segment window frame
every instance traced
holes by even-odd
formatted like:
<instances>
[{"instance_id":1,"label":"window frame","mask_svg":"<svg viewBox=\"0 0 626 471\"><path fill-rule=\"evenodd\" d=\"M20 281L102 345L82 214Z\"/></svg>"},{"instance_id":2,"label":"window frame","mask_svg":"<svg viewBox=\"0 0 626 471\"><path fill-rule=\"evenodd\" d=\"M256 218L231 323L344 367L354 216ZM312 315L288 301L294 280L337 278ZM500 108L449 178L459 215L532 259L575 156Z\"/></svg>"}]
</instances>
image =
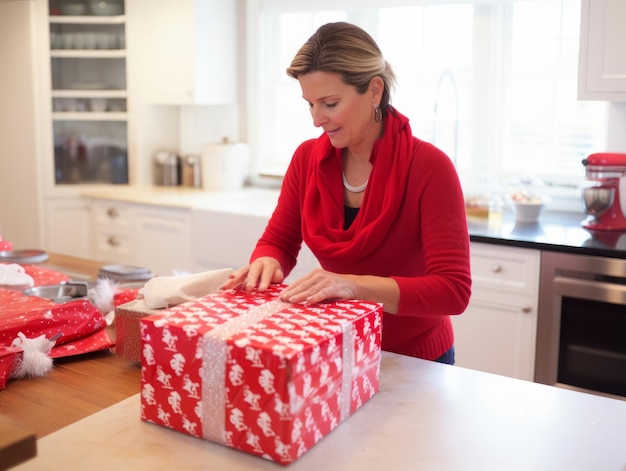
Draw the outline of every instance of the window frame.
<instances>
[{"instance_id":1,"label":"window frame","mask_svg":"<svg viewBox=\"0 0 626 471\"><path fill-rule=\"evenodd\" d=\"M373 0L318 0L313 7L308 1L288 0L246 0L247 64L247 127L250 146L253 151L251 183L258 185L279 185L282 179L281 170L264 165L268 158L260 153L268 149L267 136L260 132L257 123L263 119L264 100L269 98L260 96L259 87L263 87L261 69L272 61L272 55L267 51L274 51L279 45L266 43L262 48L258 39L271 24L263 20L269 14L277 14L288 11L348 10L347 21L356 21L349 8L357 8L366 14L358 17L358 22L375 36L375 25L367 26L367 9L372 9L407 6L441 5L457 3L449 0L393 0L383 3ZM497 16L497 20L475 31L478 35L474 38L475 46L484 48L478 61L484 61L484 57L506 57L502 50L510 47L511 35L505 31L510 25L511 12L515 0L500 0L495 3L491 0L472 0L475 10L474 16L484 14L489 22ZM497 132L490 136L482 136L478 142L472 142L470 168L457 167L465 189L469 193L469 184L465 184L464 179L472 180L470 173L487 175L485 185L489 186L494 180L501 181L508 177L504 160L496 156L503 147ZM489 108L481 111L482 128L499 129L498 121L504 114L502 108L505 102L505 91L503 87L502 67L480 67L474 64L474 81L482 83L483 93L497 94L500 98L489 102ZM546 187L546 191L553 200L553 208L559 210L580 210L580 187L583 183L584 172L581 164L581 178L542 174L543 179L549 178L551 186ZM266 83L263 89L270 90ZM508 38L503 43L502 38Z\"/></svg>"}]
</instances>

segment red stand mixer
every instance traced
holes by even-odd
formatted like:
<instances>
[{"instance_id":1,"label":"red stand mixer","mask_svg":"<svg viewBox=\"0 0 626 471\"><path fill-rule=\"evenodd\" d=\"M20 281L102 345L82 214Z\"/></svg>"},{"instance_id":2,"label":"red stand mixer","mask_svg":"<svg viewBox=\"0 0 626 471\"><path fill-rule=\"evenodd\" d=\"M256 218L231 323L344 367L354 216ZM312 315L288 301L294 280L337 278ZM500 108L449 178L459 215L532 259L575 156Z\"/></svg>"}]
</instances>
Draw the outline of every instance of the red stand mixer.
<instances>
[{"instance_id":1,"label":"red stand mixer","mask_svg":"<svg viewBox=\"0 0 626 471\"><path fill-rule=\"evenodd\" d=\"M626 154L618 153L596 153L590 155L582 161L586 171L587 184L583 190L584 211L590 216L582 222L582 227L594 231L626 231Z\"/></svg>"}]
</instances>

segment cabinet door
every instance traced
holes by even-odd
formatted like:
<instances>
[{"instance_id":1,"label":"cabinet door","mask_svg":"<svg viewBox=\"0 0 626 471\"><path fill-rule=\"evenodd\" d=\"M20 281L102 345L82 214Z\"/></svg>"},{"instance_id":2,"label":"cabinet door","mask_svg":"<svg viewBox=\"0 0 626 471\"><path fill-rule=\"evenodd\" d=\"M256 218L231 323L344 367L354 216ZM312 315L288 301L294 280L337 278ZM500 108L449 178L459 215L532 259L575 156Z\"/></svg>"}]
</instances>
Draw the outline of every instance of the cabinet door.
<instances>
[{"instance_id":1,"label":"cabinet door","mask_svg":"<svg viewBox=\"0 0 626 471\"><path fill-rule=\"evenodd\" d=\"M141 207L137 209L134 225L135 243L135 253L133 258L136 264L151 269L156 275L171 275L178 270L185 272L191 271L190 241L191 237L189 210L164 208L154 209Z\"/></svg>"},{"instance_id":2,"label":"cabinet door","mask_svg":"<svg viewBox=\"0 0 626 471\"><path fill-rule=\"evenodd\" d=\"M236 95L236 77L235 73L237 52L236 17L236 1L182 0L142 0L129 5L141 37L133 49L142 65L138 70L142 75L140 89L146 102L161 104L190 104L209 105L234 104Z\"/></svg>"},{"instance_id":3,"label":"cabinet door","mask_svg":"<svg viewBox=\"0 0 626 471\"><path fill-rule=\"evenodd\" d=\"M249 257L264 229L267 224L267 217L246 215L213 210L192 210L192 217L193 228L191 249L196 270L201 271L222 268L228 268L237 269L248 264Z\"/></svg>"},{"instance_id":4,"label":"cabinet door","mask_svg":"<svg viewBox=\"0 0 626 471\"><path fill-rule=\"evenodd\" d=\"M532 381L534 377L534 367L536 324L536 308L533 308L533 300L523 297L510 298L502 300L487 300L482 297L475 297L466 311L460 316L453 318L453 323L455 334L456 366Z\"/></svg>"},{"instance_id":5,"label":"cabinet door","mask_svg":"<svg viewBox=\"0 0 626 471\"><path fill-rule=\"evenodd\" d=\"M92 257L91 242L91 227L90 206L88 201L74 198L48 200L46 207L46 250L55 253L89 259Z\"/></svg>"},{"instance_id":6,"label":"cabinet door","mask_svg":"<svg viewBox=\"0 0 626 471\"><path fill-rule=\"evenodd\" d=\"M579 99L617 101L626 101L626 54L624 54L624 44L626 44L626 3L622 0L582 0L580 48L579 59L579 84L578 95Z\"/></svg>"},{"instance_id":7,"label":"cabinet door","mask_svg":"<svg viewBox=\"0 0 626 471\"><path fill-rule=\"evenodd\" d=\"M536 250L477 243L471 244L471 261L473 284L473 292L468 309L461 315L452 317L455 334L456 364L462 367L533 381L536 338L540 252Z\"/></svg>"}]
</instances>

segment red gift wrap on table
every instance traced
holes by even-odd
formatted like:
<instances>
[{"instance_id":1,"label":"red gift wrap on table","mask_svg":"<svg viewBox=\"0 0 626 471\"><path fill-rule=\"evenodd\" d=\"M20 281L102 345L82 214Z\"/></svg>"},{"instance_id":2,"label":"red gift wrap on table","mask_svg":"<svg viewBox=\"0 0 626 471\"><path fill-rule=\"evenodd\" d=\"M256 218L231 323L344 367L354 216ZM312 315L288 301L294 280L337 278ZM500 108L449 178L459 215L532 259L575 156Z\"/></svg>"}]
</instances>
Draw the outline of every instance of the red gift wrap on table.
<instances>
[{"instance_id":1,"label":"red gift wrap on table","mask_svg":"<svg viewBox=\"0 0 626 471\"><path fill-rule=\"evenodd\" d=\"M142 351L141 419L284 464L293 462L328 434L377 392L381 357L382 310L381 304L361 301L340 301L318 304L291 304L278 299L284 285L273 285L265 292L225 291L181 304L140 320Z\"/></svg>"},{"instance_id":2,"label":"red gift wrap on table","mask_svg":"<svg viewBox=\"0 0 626 471\"><path fill-rule=\"evenodd\" d=\"M48 354L52 359L113 348L114 344L106 332L106 322L99 310L86 299L80 299L58 304L46 298L35 296L28 296L17 290L0 288L0 390L4 389L14 367L17 358L22 355L22 350L11 345L21 332L27 339L34 339L42 335L49 339L56 338L55 345ZM24 265L25 272L33 278L35 287L55 284L71 280L68 276L55 271L34 265Z\"/></svg>"}]
</instances>

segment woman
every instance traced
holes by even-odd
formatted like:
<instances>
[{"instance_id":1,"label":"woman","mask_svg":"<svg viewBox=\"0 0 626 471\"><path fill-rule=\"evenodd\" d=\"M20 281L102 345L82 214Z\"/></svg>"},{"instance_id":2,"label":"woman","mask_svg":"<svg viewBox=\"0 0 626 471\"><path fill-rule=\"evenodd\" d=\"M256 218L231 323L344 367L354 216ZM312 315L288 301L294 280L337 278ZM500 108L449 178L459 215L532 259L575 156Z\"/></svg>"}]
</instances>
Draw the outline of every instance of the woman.
<instances>
[{"instance_id":1,"label":"woman","mask_svg":"<svg viewBox=\"0 0 626 471\"><path fill-rule=\"evenodd\" d=\"M293 268L303 239L322 265L283 290L282 299L294 303L315 303L333 299L359 299L382 303L384 308L382 345L384 350L454 364L453 331L449 316L463 312L469 300L471 289L468 234L462 192L453 164L443 152L413 136L407 119L390 105L390 93L395 77L374 40L363 30L351 24L340 22L323 25L298 51L286 73L300 82L303 98L308 102L314 125L325 131L319 138L305 141L296 150L284 179L277 206L251 256L251 264L234 272L222 288L266 289L270 283L281 283Z\"/></svg>"}]
</instances>

